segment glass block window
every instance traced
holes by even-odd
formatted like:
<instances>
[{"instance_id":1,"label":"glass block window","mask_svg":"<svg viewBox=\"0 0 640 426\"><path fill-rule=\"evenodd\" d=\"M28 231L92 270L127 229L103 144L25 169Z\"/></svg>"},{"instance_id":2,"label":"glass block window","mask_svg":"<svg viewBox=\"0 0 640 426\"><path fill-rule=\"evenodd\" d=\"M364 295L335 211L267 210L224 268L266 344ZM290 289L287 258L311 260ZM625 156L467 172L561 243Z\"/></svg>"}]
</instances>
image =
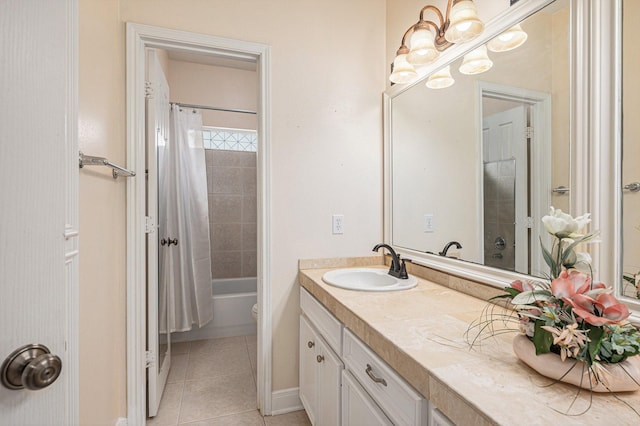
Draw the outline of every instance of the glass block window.
<instances>
[{"instance_id":1,"label":"glass block window","mask_svg":"<svg viewBox=\"0 0 640 426\"><path fill-rule=\"evenodd\" d=\"M255 130L235 129L228 128L210 127L203 127L203 140L205 149L240 151L257 152L257 133Z\"/></svg>"}]
</instances>

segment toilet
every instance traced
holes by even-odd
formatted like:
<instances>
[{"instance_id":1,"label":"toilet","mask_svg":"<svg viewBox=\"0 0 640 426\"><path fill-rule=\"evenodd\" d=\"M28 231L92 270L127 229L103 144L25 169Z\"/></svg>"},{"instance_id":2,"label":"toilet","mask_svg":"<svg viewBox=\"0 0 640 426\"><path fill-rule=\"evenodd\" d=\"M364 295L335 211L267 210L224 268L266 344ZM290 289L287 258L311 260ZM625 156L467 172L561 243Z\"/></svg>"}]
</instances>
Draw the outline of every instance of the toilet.
<instances>
[{"instance_id":1,"label":"toilet","mask_svg":"<svg viewBox=\"0 0 640 426\"><path fill-rule=\"evenodd\" d=\"M257 322L258 307L257 303L255 304L254 304L251 310L251 313L254 320L255 321Z\"/></svg>"}]
</instances>

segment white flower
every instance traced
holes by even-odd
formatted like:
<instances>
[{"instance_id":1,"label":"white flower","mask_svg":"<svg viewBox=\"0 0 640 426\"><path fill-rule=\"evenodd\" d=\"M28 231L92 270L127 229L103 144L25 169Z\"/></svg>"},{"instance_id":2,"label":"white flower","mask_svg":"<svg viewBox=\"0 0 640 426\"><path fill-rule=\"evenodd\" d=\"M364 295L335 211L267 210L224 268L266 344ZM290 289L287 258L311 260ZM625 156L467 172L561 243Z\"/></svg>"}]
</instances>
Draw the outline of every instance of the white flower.
<instances>
[{"instance_id":1,"label":"white flower","mask_svg":"<svg viewBox=\"0 0 640 426\"><path fill-rule=\"evenodd\" d=\"M543 216L542 221L547 231L551 234L559 238L565 238L569 237L574 238L579 238L583 235L576 233L591 221L589 213L574 218L570 215L562 212L562 210L551 207L550 210L550 215Z\"/></svg>"}]
</instances>

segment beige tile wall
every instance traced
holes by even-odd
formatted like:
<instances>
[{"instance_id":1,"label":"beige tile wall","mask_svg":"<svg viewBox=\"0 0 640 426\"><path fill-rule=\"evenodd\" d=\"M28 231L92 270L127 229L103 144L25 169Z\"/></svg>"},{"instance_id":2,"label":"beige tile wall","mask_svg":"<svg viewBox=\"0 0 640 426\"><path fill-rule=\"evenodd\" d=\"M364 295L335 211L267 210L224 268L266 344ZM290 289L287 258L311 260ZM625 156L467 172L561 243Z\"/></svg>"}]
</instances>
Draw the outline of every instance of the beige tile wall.
<instances>
[{"instance_id":1,"label":"beige tile wall","mask_svg":"<svg viewBox=\"0 0 640 426\"><path fill-rule=\"evenodd\" d=\"M257 273L257 246L256 223L257 212L256 191L256 153L218 150L206 150L207 176L211 246L212 254L212 275L213 279L222 278L255 277Z\"/></svg>"}]
</instances>

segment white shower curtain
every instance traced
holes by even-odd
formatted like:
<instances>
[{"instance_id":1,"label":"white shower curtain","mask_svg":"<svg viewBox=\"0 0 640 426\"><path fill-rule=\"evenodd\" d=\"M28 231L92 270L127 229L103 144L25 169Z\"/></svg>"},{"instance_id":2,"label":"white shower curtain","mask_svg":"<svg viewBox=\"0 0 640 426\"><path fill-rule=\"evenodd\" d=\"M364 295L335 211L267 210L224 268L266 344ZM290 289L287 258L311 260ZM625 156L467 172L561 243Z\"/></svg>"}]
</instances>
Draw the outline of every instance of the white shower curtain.
<instances>
[{"instance_id":1,"label":"white shower curtain","mask_svg":"<svg viewBox=\"0 0 640 426\"><path fill-rule=\"evenodd\" d=\"M158 181L159 203L159 237L171 240L178 239L178 244L160 245L159 262L159 300L160 332L189 331L195 323L199 328L209 322L213 317L211 278L211 259L206 168L205 157L202 138L202 118L200 113L193 110L182 109L176 105L171 105L170 138L158 153L159 183Z\"/></svg>"}]
</instances>

